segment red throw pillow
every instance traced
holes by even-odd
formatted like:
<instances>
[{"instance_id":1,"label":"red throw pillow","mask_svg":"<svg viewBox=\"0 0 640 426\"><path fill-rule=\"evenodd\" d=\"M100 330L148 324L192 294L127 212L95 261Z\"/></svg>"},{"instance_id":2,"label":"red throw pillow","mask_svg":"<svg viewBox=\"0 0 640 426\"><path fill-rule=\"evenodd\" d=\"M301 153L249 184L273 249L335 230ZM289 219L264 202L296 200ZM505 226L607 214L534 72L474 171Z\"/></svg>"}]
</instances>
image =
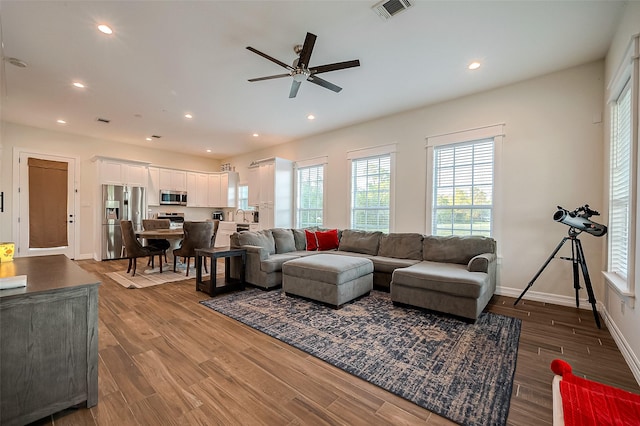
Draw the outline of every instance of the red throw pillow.
<instances>
[{"instance_id":1,"label":"red throw pillow","mask_svg":"<svg viewBox=\"0 0 640 426\"><path fill-rule=\"evenodd\" d=\"M317 245L316 234L307 230L305 230L306 242L306 250L309 251L313 251L317 250Z\"/></svg>"},{"instance_id":2,"label":"red throw pillow","mask_svg":"<svg viewBox=\"0 0 640 426\"><path fill-rule=\"evenodd\" d=\"M337 249L339 245L338 234L337 229L333 229L326 231L317 231L315 233L318 245L318 250L322 251L327 250Z\"/></svg>"}]
</instances>

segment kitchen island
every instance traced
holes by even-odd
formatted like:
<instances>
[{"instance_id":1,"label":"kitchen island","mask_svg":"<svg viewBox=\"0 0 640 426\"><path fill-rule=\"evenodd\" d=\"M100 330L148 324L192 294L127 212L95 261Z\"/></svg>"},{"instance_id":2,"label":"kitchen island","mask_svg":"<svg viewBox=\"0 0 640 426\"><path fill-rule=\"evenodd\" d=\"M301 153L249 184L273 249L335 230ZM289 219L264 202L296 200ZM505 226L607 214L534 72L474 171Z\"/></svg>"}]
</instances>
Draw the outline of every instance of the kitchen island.
<instances>
[{"instance_id":1,"label":"kitchen island","mask_svg":"<svg viewBox=\"0 0 640 426\"><path fill-rule=\"evenodd\" d=\"M0 262L0 279L27 275L27 287L0 290L0 414L0 425L26 424L75 405L82 404L90 407L97 404L98 396L98 287L100 283L95 276L85 271L63 255L15 258L12 262Z\"/></svg>"}]
</instances>

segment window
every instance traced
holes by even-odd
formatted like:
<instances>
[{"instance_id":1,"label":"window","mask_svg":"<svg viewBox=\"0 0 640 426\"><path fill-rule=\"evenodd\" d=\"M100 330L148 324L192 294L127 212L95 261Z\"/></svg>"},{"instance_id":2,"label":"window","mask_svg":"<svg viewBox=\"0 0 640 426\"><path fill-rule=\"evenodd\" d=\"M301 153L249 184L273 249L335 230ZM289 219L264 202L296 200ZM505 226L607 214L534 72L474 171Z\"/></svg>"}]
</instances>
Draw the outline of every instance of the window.
<instances>
[{"instance_id":1,"label":"window","mask_svg":"<svg viewBox=\"0 0 640 426\"><path fill-rule=\"evenodd\" d=\"M609 84L608 89L610 105L609 124L610 136L609 155L609 183L608 262L604 275L607 283L622 296L624 300L635 297L636 263L637 248L636 243L637 213L636 209L637 199L636 187L637 173L637 147L639 135L638 125L639 91L638 85L640 70L639 62L640 44L639 40L640 36L636 35L632 39L622 59L622 63Z\"/></svg>"},{"instance_id":2,"label":"window","mask_svg":"<svg viewBox=\"0 0 640 426\"><path fill-rule=\"evenodd\" d=\"M354 159L352 161L351 204L351 228L361 230L390 232L391 180L391 153L377 156Z\"/></svg>"},{"instance_id":3,"label":"window","mask_svg":"<svg viewBox=\"0 0 640 426\"><path fill-rule=\"evenodd\" d=\"M297 170L297 189L296 198L297 202L296 211L296 227L303 228L323 225L324 186L324 165L311 165L313 166L299 167Z\"/></svg>"},{"instance_id":4,"label":"window","mask_svg":"<svg viewBox=\"0 0 640 426\"><path fill-rule=\"evenodd\" d=\"M609 262L608 271L617 275L623 280L627 281L628 267L628 255L630 216L630 205L631 199L630 195L631 153L631 93L630 86L628 82L621 94L612 105L611 120L610 174L609 239Z\"/></svg>"},{"instance_id":5,"label":"window","mask_svg":"<svg viewBox=\"0 0 640 426\"><path fill-rule=\"evenodd\" d=\"M463 131L428 137L426 146L427 150L426 221L426 233L433 235L472 235L489 236L500 241L500 191L501 155L504 136L504 124L497 124Z\"/></svg>"},{"instance_id":6,"label":"window","mask_svg":"<svg viewBox=\"0 0 640 426\"><path fill-rule=\"evenodd\" d=\"M248 204L248 192L249 188L248 185L238 185L238 209L246 210L250 210L254 209L252 207L250 208Z\"/></svg>"},{"instance_id":7,"label":"window","mask_svg":"<svg viewBox=\"0 0 640 426\"><path fill-rule=\"evenodd\" d=\"M458 144L438 146L434 148L433 182L432 235L475 235L492 236L494 142L492 138Z\"/></svg>"}]
</instances>

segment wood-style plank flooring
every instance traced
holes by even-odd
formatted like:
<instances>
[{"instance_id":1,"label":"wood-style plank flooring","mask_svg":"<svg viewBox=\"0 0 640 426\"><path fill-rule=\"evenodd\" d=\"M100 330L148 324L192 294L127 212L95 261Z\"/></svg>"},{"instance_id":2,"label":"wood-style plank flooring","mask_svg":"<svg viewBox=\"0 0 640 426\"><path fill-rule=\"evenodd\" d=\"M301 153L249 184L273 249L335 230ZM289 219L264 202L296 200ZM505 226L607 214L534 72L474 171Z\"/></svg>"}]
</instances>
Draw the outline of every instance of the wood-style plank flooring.
<instances>
[{"instance_id":1,"label":"wood-style plank flooring","mask_svg":"<svg viewBox=\"0 0 640 426\"><path fill-rule=\"evenodd\" d=\"M99 403L96 407L67 410L35 423L62 425L297 425L305 424L376 425L447 425L451 422L290 346L202 306L198 302L210 296L195 290L194 279L143 289L125 289L107 277L106 272L126 269L126 261L78 261L81 267L100 276L101 281L99 305ZM496 313L521 318L523 322L513 391L508 421L510 425L550 425L552 421L551 373L549 366L552 359L561 358L573 365L574 373L637 393L640 389L608 330L596 328L591 311L526 301L514 307L512 298L495 296L487 309Z\"/></svg>"}]
</instances>

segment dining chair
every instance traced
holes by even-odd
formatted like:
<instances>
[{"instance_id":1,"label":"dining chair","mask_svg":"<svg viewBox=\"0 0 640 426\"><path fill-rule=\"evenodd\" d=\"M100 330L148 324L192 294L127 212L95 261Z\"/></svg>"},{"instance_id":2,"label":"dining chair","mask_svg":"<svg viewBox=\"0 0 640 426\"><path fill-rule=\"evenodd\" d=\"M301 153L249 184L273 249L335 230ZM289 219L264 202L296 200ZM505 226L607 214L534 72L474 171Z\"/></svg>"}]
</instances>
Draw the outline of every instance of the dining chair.
<instances>
[{"instance_id":1,"label":"dining chair","mask_svg":"<svg viewBox=\"0 0 640 426\"><path fill-rule=\"evenodd\" d=\"M142 219L143 230L170 229L170 223L171 223L169 219ZM166 239L147 239L148 245L156 247L163 250L165 262L167 262L167 256L166 251L171 247L171 243Z\"/></svg>"},{"instance_id":2,"label":"dining chair","mask_svg":"<svg viewBox=\"0 0 640 426\"><path fill-rule=\"evenodd\" d=\"M212 221L197 222L191 221L185 221L183 225L184 236L179 248L173 250L174 258L174 264L173 271L176 272L178 256L183 257L186 264L186 277L189 273L190 258L196 258L195 249L210 248L213 236L214 224ZM205 272L208 272L205 263Z\"/></svg>"},{"instance_id":3,"label":"dining chair","mask_svg":"<svg viewBox=\"0 0 640 426\"><path fill-rule=\"evenodd\" d=\"M158 255L158 258L160 266L160 273L162 273L162 263L163 250L151 245L143 246L138 240L135 235L132 222L127 220L124 220L120 222L122 237L125 248L125 257L129 260L127 272L128 273L133 269L132 277L135 276L137 264L137 259L141 257L149 257L151 260L151 266L154 267L153 256Z\"/></svg>"}]
</instances>

